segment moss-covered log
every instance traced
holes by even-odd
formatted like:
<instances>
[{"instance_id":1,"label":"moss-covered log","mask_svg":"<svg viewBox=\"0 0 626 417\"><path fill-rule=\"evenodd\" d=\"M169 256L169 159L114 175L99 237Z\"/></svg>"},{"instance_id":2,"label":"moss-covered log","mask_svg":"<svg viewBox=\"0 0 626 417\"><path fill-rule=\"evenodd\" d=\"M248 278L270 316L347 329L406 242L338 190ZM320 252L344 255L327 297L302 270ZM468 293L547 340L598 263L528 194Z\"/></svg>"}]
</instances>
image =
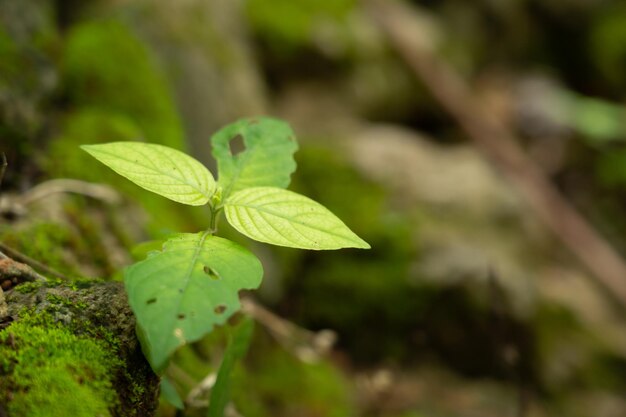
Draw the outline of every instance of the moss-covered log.
<instances>
[{"instance_id":1,"label":"moss-covered log","mask_svg":"<svg viewBox=\"0 0 626 417\"><path fill-rule=\"evenodd\" d=\"M54 281L45 283L24 283L4 292L8 314L2 321L0 333L0 415L42 417L67 416L85 417L152 416L157 406L158 380L143 357L134 329L135 321L128 306L122 284L114 282L80 282L68 283Z\"/></svg>"}]
</instances>

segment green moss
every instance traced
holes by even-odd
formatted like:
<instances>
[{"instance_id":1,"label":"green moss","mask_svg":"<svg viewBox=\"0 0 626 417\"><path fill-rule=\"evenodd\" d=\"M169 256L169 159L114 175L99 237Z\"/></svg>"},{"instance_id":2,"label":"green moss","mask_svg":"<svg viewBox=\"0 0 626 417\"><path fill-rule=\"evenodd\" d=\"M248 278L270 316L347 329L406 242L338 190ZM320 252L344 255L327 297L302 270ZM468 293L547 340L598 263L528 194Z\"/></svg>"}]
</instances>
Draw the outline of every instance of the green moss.
<instances>
[{"instance_id":1,"label":"green moss","mask_svg":"<svg viewBox=\"0 0 626 417\"><path fill-rule=\"evenodd\" d=\"M28 294L32 293L36 291L43 286L43 282L25 282L21 284L14 288L14 291L16 291L23 294Z\"/></svg>"},{"instance_id":2,"label":"green moss","mask_svg":"<svg viewBox=\"0 0 626 417\"><path fill-rule=\"evenodd\" d=\"M53 305L58 305L66 307L70 307L80 309L84 309L88 306L83 302L73 302L72 300L49 293L46 296L46 300Z\"/></svg>"},{"instance_id":3,"label":"green moss","mask_svg":"<svg viewBox=\"0 0 626 417\"><path fill-rule=\"evenodd\" d=\"M117 399L112 383L112 369L122 365L105 342L77 336L61 325L54 323L50 316L44 313L36 315L27 314L0 334L0 363L2 367L2 374L0 378L0 402L8 403L9 415L42 417L67 415L76 416L109 416L109 410L115 407Z\"/></svg>"}]
</instances>

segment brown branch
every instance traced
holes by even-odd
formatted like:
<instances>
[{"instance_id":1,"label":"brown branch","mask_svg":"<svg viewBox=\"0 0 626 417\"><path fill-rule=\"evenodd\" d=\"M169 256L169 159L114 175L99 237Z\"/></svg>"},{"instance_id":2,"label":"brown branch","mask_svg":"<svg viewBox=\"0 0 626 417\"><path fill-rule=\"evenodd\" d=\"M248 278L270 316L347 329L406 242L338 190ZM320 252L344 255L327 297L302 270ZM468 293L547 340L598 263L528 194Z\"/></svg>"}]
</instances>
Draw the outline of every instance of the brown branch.
<instances>
[{"instance_id":1,"label":"brown branch","mask_svg":"<svg viewBox=\"0 0 626 417\"><path fill-rule=\"evenodd\" d=\"M399 1L383 0L367 0L372 10L372 15L399 54L440 104L457 122L482 153L495 164L526 200L538 217L587 268L597 279L622 305L626 307L626 264L619 254L555 188L546 176L524 152L513 134L498 120L478 103L466 83L452 67L435 55L431 44L417 23L418 17L413 9Z\"/></svg>"},{"instance_id":2,"label":"brown branch","mask_svg":"<svg viewBox=\"0 0 626 417\"><path fill-rule=\"evenodd\" d=\"M50 275L56 276L58 278L65 280L70 280L67 276L55 270L40 262L25 255L20 252L5 245L4 243L0 242L0 253L8 254L11 258L28 265L31 267L39 270ZM46 281L46 278L37 273L38 272L33 271L38 280Z\"/></svg>"},{"instance_id":3,"label":"brown branch","mask_svg":"<svg viewBox=\"0 0 626 417\"><path fill-rule=\"evenodd\" d=\"M37 281L44 282L48 280L39 274L26 264L15 261L0 251L0 280L3 281L6 279L15 280L11 285L21 282L32 281Z\"/></svg>"}]
</instances>

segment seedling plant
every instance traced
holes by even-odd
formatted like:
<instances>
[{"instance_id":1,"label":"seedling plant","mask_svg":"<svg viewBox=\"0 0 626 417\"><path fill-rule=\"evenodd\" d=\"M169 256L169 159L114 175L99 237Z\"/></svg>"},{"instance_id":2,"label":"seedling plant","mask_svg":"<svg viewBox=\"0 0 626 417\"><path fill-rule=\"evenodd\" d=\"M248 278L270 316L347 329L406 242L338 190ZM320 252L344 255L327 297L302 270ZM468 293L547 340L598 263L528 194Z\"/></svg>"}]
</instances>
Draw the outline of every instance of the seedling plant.
<instances>
[{"instance_id":1,"label":"seedling plant","mask_svg":"<svg viewBox=\"0 0 626 417\"><path fill-rule=\"evenodd\" d=\"M280 246L314 250L349 248L369 248L368 244L354 233L337 217L325 207L309 198L286 189L297 166L293 157L298 147L293 131L285 122L271 118L261 117L241 120L223 128L211 137L212 154L217 162L218 179L199 161L177 150L160 145L138 142L119 142L81 146L93 157L140 187L179 203L194 206L207 205L210 213L207 230L197 233L179 233L168 238L160 251L149 253L147 258L126 268L124 278L130 306L137 319L137 329L144 353L155 371L161 374L175 350L184 344L198 340L218 325L223 325L240 307L239 290L256 289L261 283L263 272L261 262L253 253L239 244L216 235L222 213L232 227L253 240ZM230 350L226 353L222 367L242 350L235 338ZM235 332L242 340L250 337L250 327L244 324ZM240 152L231 151L232 144L242 140L245 148ZM212 408L219 407L220 398L211 397ZM216 384L214 390L222 390L222 385ZM164 391L172 390L170 386L163 386Z\"/></svg>"}]
</instances>

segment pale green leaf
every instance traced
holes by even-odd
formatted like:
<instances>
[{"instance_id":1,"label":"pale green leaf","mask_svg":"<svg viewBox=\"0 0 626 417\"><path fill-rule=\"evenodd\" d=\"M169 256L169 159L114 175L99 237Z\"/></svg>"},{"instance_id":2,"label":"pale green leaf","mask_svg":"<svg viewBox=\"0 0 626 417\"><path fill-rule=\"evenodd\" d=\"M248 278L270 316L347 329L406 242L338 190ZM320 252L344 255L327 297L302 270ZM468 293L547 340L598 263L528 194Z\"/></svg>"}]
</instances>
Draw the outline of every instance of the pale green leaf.
<instances>
[{"instance_id":1,"label":"pale green leaf","mask_svg":"<svg viewBox=\"0 0 626 417\"><path fill-rule=\"evenodd\" d=\"M145 260L125 269L125 282L130 304L143 334L144 351L155 371L162 369L168 358L179 346L199 339L211 330L213 326L222 324L240 308L238 292L243 289L254 289L260 284L263 271L259 260L250 252L241 246L228 240L203 233L195 234L180 234L166 241L162 251L152 254Z\"/></svg>"},{"instance_id":2,"label":"pale green leaf","mask_svg":"<svg viewBox=\"0 0 626 417\"><path fill-rule=\"evenodd\" d=\"M93 145L84 145L80 147L98 160L119 174L145 189L180 203L197 206L206 204L215 191L216 187L215 181L211 173L198 161L180 151L161 145L136 142L112 142L112 143Z\"/></svg>"},{"instance_id":3,"label":"pale green leaf","mask_svg":"<svg viewBox=\"0 0 626 417\"><path fill-rule=\"evenodd\" d=\"M287 123L275 119L263 117L241 120L225 127L216 133L211 139L213 155L218 165L218 182L223 189L225 198L232 193L249 187L268 186L286 188L290 182L290 175L296 170L296 164L292 156L298 148L294 133ZM233 149L241 145L243 149Z\"/></svg>"},{"instance_id":4,"label":"pale green leaf","mask_svg":"<svg viewBox=\"0 0 626 417\"><path fill-rule=\"evenodd\" d=\"M226 350L213 388L212 387L207 417L223 417L225 408L230 400L231 382L231 374L236 362L244 357L248 349L253 334L254 326L254 321L246 317L243 321L236 325L229 336L228 346Z\"/></svg>"},{"instance_id":5,"label":"pale green leaf","mask_svg":"<svg viewBox=\"0 0 626 417\"><path fill-rule=\"evenodd\" d=\"M353 232L338 218L322 205L300 194L274 187L254 187L239 191L226 200L224 208L228 222L241 233L253 239L275 245L317 250L328 249L336 249L350 247L368 249L370 246Z\"/></svg>"}]
</instances>

